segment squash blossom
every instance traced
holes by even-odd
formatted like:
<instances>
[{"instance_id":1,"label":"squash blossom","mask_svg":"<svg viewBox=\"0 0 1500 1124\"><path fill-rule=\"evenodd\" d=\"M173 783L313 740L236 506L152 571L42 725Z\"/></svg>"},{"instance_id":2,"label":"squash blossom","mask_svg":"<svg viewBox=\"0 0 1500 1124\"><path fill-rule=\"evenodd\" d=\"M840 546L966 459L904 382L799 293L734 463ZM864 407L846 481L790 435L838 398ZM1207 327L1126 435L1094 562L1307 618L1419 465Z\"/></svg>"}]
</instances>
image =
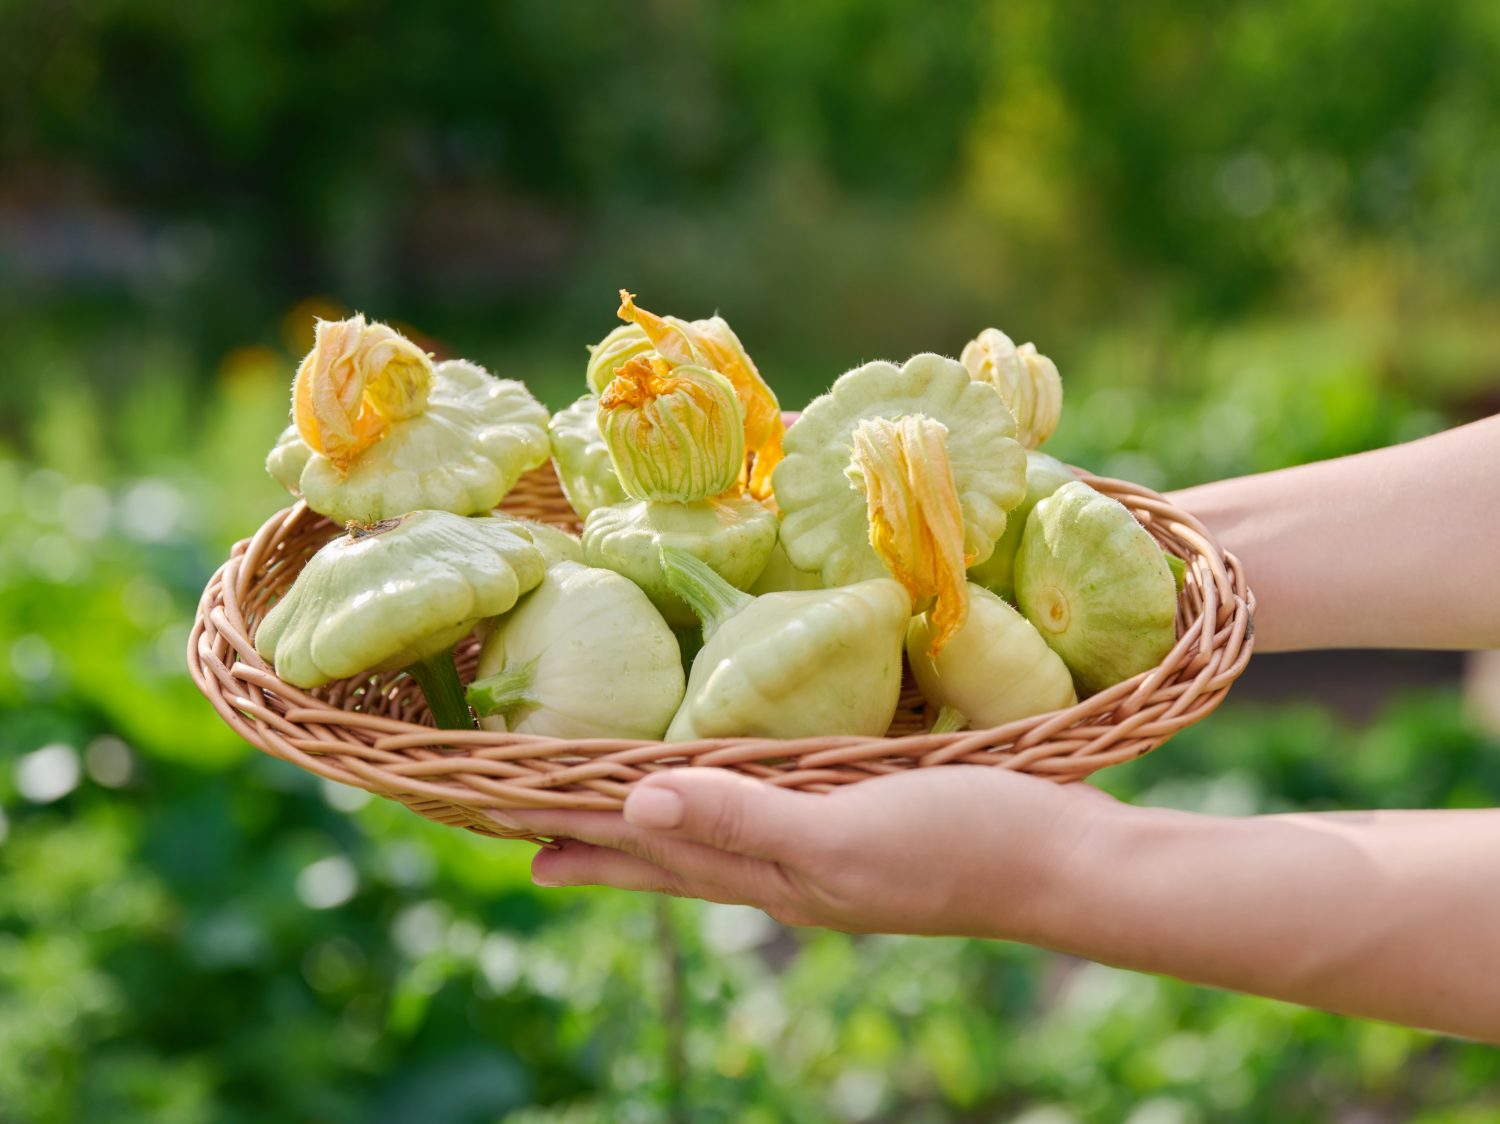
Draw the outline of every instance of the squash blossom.
<instances>
[{"instance_id":1,"label":"squash blossom","mask_svg":"<svg viewBox=\"0 0 1500 1124\"><path fill-rule=\"evenodd\" d=\"M341 473L354 458L381 438L392 422L420 415L425 409L432 382L432 357L385 324L366 322L362 314L340 321L317 321L314 346L299 366L293 385L293 420L298 432L310 448L327 456Z\"/></svg>"},{"instance_id":2,"label":"squash blossom","mask_svg":"<svg viewBox=\"0 0 1500 1124\"><path fill-rule=\"evenodd\" d=\"M973 378L994 388L1014 417L1020 442L1029 449L1039 447L1053 433L1058 423L1062 405L1062 390L1060 376L1055 364L1028 342L1018 347L1006 334L994 328L987 328L965 346L960 360Z\"/></svg>"},{"instance_id":3,"label":"squash blossom","mask_svg":"<svg viewBox=\"0 0 1500 1124\"><path fill-rule=\"evenodd\" d=\"M627 322L616 327L597 344L589 345L590 356L586 371L586 382L593 395L601 394L615 376L617 370L635 356L652 352L655 346L649 336L635 323Z\"/></svg>"},{"instance_id":4,"label":"squash blossom","mask_svg":"<svg viewBox=\"0 0 1500 1124\"><path fill-rule=\"evenodd\" d=\"M636 501L592 509L585 521L582 538L586 563L623 573L641 587L671 626L692 624L692 612L669 587L660 566L660 547L666 543L689 550L737 588L746 588L763 572L778 534L775 514L740 489L744 439L741 403L727 379L711 369L688 364L672 365L654 353L629 359L599 399L599 431L623 490Z\"/></svg>"},{"instance_id":5,"label":"squash blossom","mask_svg":"<svg viewBox=\"0 0 1500 1124\"><path fill-rule=\"evenodd\" d=\"M318 323L314 347L299 367L293 387L292 421L265 462L271 475L314 510L338 522L371 524L419 509L439 509L462 515L486 513L495 507L522 474L544 463L551 448L546 433L547 412L518 381L496 379L479 367L459 359L438 363L392 329L357 316L343 321Z\"/></svg>"},{"instance_id":6,"label":"squash blossom","mask_svg":"<svg viewBox=\"0 0 1500 1124\"><path fill-rule=\"evenodd\" d=\"M482 620L503 613L544 578L547 560L518 521L502 518L468 518L429 509L353 531L326 544L307 563L291 587L259 624L254 639L256 649L282 679L303 689L374 671L405 669L421 686L437 726L465 730L473 725L454 664L452 648Z\"/></svg>"},{"instance_id":7,"label":"squash blossom","mask_svg":"<svg viewBox=\"0 0 1500 1124\"><path fill-rule=\"evenodd\" d=\"M670 366L664 359L635 357L622 366L599 400L599 429L624 492L635 499L689 502L719 495L737 488L744 457L743 410L731 384L715 372L695 365Z\"/></svg>"},{"instance_id":8,"label":"squash blossom","mask_svg":"<svg viewBox=\"0 0 1500 1124\"><path fill-rule=\"evenodd\" d=\"M907 591L917 612L935 601L930 612L933 626L929 654L935 657L964 623L968 607L963 519L946 447L948 431L940 422L918 415L907 415L896 421L878 417L862 420L853 431L853 455L846 475L866 496L870 545Z\"/></svg>"},{"instance_id":9,"label":"squash blossom","mask_svg":"<svg viewBox=\"0 0 1500 1124\"><path fill-rule=\"evenodd\" d=\"M886 564L873 545L883 532L872 538L870 502L863 486L852 486L852 479L866 475L856 461L856 431L869 419L883 419L897 423L910 416L930 420L947 430L941 445L962 525L961 559L972 565L986 560L1007 525L1007 513L1025 498L1025 452L1015 439L1015 422L995 392L973 380L958 361L933 354L920 354L900 366L879 360L844 373L827 393L814 400L787 434L785 458L774 472L775 497L782 514L781 538L793 567L820 573L824 585L831 587L887 574ZM915 433L903 457L921 456ZM929 483L944 479L936 469L926 477ZM875 431L865 428L868 446Z\"/></svg>"},{"instance_id":10,"label":"squash blossom","mask_svg":"<svg viewBox=\"0 0 1500 1124\"><path fill-rule=\"evenodd\" d=\"M600 394L621 365L652 348L671 367L687 365L710 368L729 380L743 408L744 444L739 479L753 497L764 500L771 495L771 473L781 459L785 429L778 400L729 324L718 316L689 322L672 316L662 317L636 307L633 295L622 289L618 314L627 324L614 330L592 349L588 373L590 388Z\"/></svg>"},{"instance_id":11,"label":"squash blossom","mask_svg":"<svg viewBox=\"0 0 1500 1124\"><path fill-rule=\"evenodd\" d=\"M887 731L898 703L902 673L902 647L912 605L902 585L885 576L834 589L770 593L756 598L734 588L693 555L666 545L660 552L667 581L703 621L704 644L692 663L682 704L668 728L666 741L739 736L782 738L828 735L876 736Z\"/></svg>"}]
</instances>

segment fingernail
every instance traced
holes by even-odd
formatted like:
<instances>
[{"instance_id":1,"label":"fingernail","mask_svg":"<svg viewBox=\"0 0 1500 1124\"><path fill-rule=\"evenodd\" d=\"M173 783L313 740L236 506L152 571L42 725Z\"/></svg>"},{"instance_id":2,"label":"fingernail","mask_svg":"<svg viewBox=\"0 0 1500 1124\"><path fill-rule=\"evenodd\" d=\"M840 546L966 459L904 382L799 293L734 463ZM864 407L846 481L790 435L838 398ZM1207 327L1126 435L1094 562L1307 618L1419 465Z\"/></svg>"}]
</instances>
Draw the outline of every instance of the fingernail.
<instances>
[{"instance_id":1,"label":"fingernail","mask_svg":"<svg viewBox=\"0 0 1500 1124\"><path fill-rule=\"evenodd\" d=\"M533 882L535 886L542 888L561 888L565 883L548 878L539 875L533 874Z\"/></svg>"},{"instance_id":2,"label":"fingernail","mask_svg":"<svg viewBox=\"0 0 1500 1124\"><path fill-rule=\"evenodd\" d=\"M627 798L624 808L624 818L629 824L655 830L664 830L678 828L684 820L685 810L682 798L669 788L651 785L635 789Z\"/></svg>"}]
</instances>

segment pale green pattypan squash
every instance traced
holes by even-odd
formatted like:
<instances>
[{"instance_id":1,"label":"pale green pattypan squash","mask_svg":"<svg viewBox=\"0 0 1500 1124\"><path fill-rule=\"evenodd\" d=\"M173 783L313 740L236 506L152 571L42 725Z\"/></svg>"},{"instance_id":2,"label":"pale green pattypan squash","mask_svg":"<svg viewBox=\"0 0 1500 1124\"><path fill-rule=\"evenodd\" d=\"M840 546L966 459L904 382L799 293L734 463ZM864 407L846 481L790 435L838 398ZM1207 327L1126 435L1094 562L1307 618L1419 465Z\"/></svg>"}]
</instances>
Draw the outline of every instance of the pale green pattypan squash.
<instances>
[{"instance_id":1,"label":"pale green pattypan squash","mask_svg":"<svg viewBox=\"0 0 1500 1124\"><path fill-rule=\"evenodd\" d=\"M932 619L927 612L912 619L907 630L907 657L923 697L936 705L960 713L974 727L991 727L1073 705L1077 701L1069 669L1029 622L1001 598L979 585L970 585L967 620L935 657L929 654L936 635Z\"/></svg>"},{"instance_id":2,"label":"pale green pattypan squash","mask_svg":"<svg viewBox=\"0 0 1500 1124\"><path fill-rule=\"evenodd\" d=\"M773 593L757 598L736 590L692 555L667 547L661 560L672 588L700 614L706 641L692 664L684 699L666 734L668 742L734 736L786 738L826 735L878 736L887 730L897 707L902 674L902 647L911 606L906 590L889 578L872 579L836 589Z\"/></svg>"},{"instance_id":3,"label":"pale green pattypan squash","mask_svg":"<svg viewBox=\"0 0 1500 1124\"><path fill-rule=\"evenodd\" d=\"M566 562L552 567L540 584L495 624L480 653L475 680L466 696L486 728L561 738L661 738L683 698L684 674L676 638L648 599L631 581L611 571Z\"/></svg>"},{"instance_id":4,"label":"pale green pattypan squash","mask_svg":"<svg viewBox=\"0 0 1500 1124\"><path fill-rule=\"evenodd\" d=\"M1032 342L1018 346L1004 333L992 327L983 331L962 350L961 361L974 379L992 386L997 391L1016 421L1020 443L1029 448L1039 447L1054 431L1059 421L1062 405L1062 387L1058 371L1053 361L1038 353Z\"/></svg>"},{"instance_id":5,"label":"pale green pattypan squash","mask_svg":"<svg viewBox=\"0 0 1500 1124\"><path fill-rule=\"evenodd\" d=\"M337 537L311 557L291 588L263 619L255 635L256 650L285 681L304 689L367 672L405 668L422 686L437 724L451 729L472 727L453 662L452 647L482 620L504 612L541 581L547 566L543 555L514 521L500 518L468 518L441 511L418 511Z\"/></svg>"},{"instance_id":6,"label":"pale green pattypan squash","mask_svg":"<svg viewBox=\"0 0 1500 1124\"><path fill-rule=\"evenodd\" d=\"M642 501L596 509L586 520L581 537L587 564L617 571L640 586L670 625L693 625L695 618L685 603L672 591L660 566L660 547L675 546L697 556L736 588L745 589L752 585L764 569L777 537L776 517L761 504L747 496L730 494L689 503L675 503Z\"/></svg>"},{"instance_id":7,"label":"pale green pattypan squash","mask_svg":"<svg viewBox=\"0 0 1500 1124\"><path fill-rule=\"evenodd\" d=\"M1075 480L1036 504L1028 518L1014 566L1017 606L1069 668L1081 694L1092 694L1158 665L1175 643L1176 587L1166 557L1155 541L1123 505Z\"/></svg>"},{"instance_id":8,"label":"pale green pattypan squash","mask_svg":"<svg viewBox=\"0 0 1500 1124\"><path fill-rule=\"evenodd\" d=\"M746 588L763 572L777 537L776 517L764 505L739 491L743 429L740 402L726 379L709 369L685 365L673 367L658 357L637 357L625 364L600 400L600 430L622 486L636 501L593 509L585 521L582 538L585 562L628 576L644 590L670 625L692 624L692 611L670 590L660 566L660 546L673 545L696 555L737 588Z\"/></svg>"},{"instance_id":9,"label":"pale green pattypan squash","mask_svg":"<svg viewBox=\"0 0 1500 1124\"><path fill-rule=\"evenodd\" d=\"M779 539L772 550L768 561L760 576L748 587L747 592L757 596L767 593L819 589L823 588L821 575L816 572L800 570L793 566Z\"/></svg>"},{"instance_id":10,"label":"pale green pattypan squash","mask_svg":"<svg viewBox=\"0 0 1500 1124\"><path fill-rule=\"evenodd\" d=\"M293 390L293 422L267 458L267 468L292 494L302 496L312 509L338 522L372 523L421 509L445 510L461 515L489 512L524 473L542 464L549 452L546 411L519 381L496 379L476 365L458 359L434 365L426 354L388 327L356 317L341 322L318 322L315 346L299 367Z\"/></svg>"},{"instance_id":11,"label":"pale green pattypan squash","mask_svg":"<svg viewBox=\"0 0 1500 1124\"><path fill-rule=\"evenodd\" d=\"M963 523L962 555L970 566L986 559L1006 526L1006 513L1020 503L1025 494L1025 455L1015 438L1015 423L995 392L972 380L961 363L936 355L922 353L900 367L888 362L872 362L840 376L828 393L814 400L786 435L786 457L774 472L775 497L782 512L781 539L794 567L820 572L825 585L833 586L884 575L885 568L871 543L867 493L852 471L857 427L872 419L927 418L946 429L943 444Z\"/></svg>"},{"instance_id":12,"label":"pale green pattypan squash","mask_svg":"<svg viewBox=\"0 0 1500 1124\"><path fill-rule=\"evenodd\" d=\"M1064 485L1078 480L1078 476L1067 465L1040 451L1027 449L1026 494L1020 504L1009 513L1005 530L986 561L970 567L968 571L969 580L988 589L1009 601L1014 602L1014 561L1030 511L1040 501Z\"/></svg>"},{"instance_id":13,"label":"pale green pattypan squash","mask_svg":"<svg viewBox=\"0 0 1500 1124\"><path fill-rule=\"evenodd\" d=\"M589 394L581 397L569 407L552 416L548 424L553 465L566 498L581 520L596 508L624 502L628 498L617 477L607 448L598 430L598 395Z\"/></svg>"},{"instance_id":14,"label":"pale green pattypan squash","mask_svg":"<svg viewBox=\"0 0 1500 1124\"><path fill-rule=\"evenodd\" d=\"M513 524L540 549L549 568L565 562L583 563L582 543L578 537L560 528L538 521L510 515L503 512L497 512L492 518Z\"/></svg>"},{"instance_id":15,"label":"pale green pattypan squash","mask_svg":"<svg viewBox=\"0 0 1500 1124\"><path fill-rule=\"evenodd\" d=\"M618 315L627 322L592 348L587 381L594 392L602 395L610 382L629 361L638 356L662 359L671 367L692 366L709 368L726 378L733 387L743 409L743 462L738 479L752 497L763 501L771 495L771 473L781 458L785 428L776 396L764 380L737 335L720 316L690 322L671 316L661 317L636 307L633 295L622 289Z\"/></svg>"}]
</instances>

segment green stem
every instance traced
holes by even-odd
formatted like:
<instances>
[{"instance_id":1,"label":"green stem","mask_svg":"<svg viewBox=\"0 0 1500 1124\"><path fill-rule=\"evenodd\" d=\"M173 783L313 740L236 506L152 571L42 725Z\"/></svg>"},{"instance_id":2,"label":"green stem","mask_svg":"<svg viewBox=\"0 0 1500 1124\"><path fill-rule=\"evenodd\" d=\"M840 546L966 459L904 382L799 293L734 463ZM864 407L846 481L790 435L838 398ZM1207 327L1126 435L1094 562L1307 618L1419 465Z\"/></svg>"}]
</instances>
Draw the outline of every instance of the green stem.
<instances>
[{"instance_id":1,"label":"green stem","mask_svg":"<svg viewBox=\"0 0 1500 1124\"><path fill-rule=\"evenodd\" d=\"M951 707L943 706L939 711L930 732L937 734L957 732L963 729L969 725L969 720L959 711Z\"/></svg>"},{"instance_id":2,"label":"green stem","mask_svg":"<svg viewBox=\"0 0 1500 1124\"><path fill-rule=\"evenodd\" d=\"M474 722L464 698L464 691L458 676L451 648L410 665L405 670L419 685L426 699L436 727L444 729L473 729Z\"/></svg>"},{"instance_id":3,"label":"green stem","mask_svg":"<svg viewBox=\"0 0 1500 1124\"><path fill-rule=\"evenodd\" d=\"M535 660L506 667L494 674L475 681L469 686L466 697L469 704L479 716L486 717L499 714L509 718L512 712L522 706L533 704L536 700L531 691L535 668Z\"/></svg>"},{"instance_id":4,"label":"green stem","mask_svg":"<svg viewBox=\"0 0 1500 1124\"><path fill-rule=\"evenodd\" d=\"M684 601L702 621L705 641L723 621L748 605L754 598L730 585L725 579L700 559L680 547L662 546L659 552L668 587Z\"/></svg>"}]
</instances>

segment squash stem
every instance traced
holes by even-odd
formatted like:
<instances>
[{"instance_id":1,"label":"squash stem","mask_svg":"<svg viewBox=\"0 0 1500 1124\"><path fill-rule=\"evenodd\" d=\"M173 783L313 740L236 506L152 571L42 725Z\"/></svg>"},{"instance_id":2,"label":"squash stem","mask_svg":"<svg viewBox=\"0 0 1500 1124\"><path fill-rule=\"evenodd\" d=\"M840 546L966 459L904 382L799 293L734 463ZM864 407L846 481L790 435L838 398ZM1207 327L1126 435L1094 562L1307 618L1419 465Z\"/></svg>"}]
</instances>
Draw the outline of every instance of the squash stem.
<instances>
[{"instance_id":1,"label":"squash stem","mask_svg":"<svg viewBox=\"0 0 1500 1124\"><path fill-rule=\"evenodd\" d=\"M406 672L418 683L426 699L435 724L438 728L468 730L474 727L473 718L465 702L463 688L458 676L452 650L448 649L406 667Z\"/></svg>"},{"instance_id":2,"label":"squash stem","mask_svg":"<svg viewBox=\"0 0 1500 1124\"><path fill-rule=\"evenodd\" d=\"M469 704L480 717L487 717L498 714L509 718L512 712L522 706L536 702L531 690L535 668L534 660L509 666L494 674L475 681L469 686L466 697Z\"/></svg>"},{"instance_id":3,"label":"squash stem","mask_svg":"<svg viewBox=\"0 0 1500 1124\"><path fill-rule=\"evenodd\" d=\"M748 605L754 598L730 585L724 578L696 556L678 547L662 546L659 552L668 587L688 605L703 623L703 633L706 641L723 621Z\"/></svg>"},{"instance_id":4,"label":"squash stem","mask_svg":"<svg viewBox=\"0 0 1500 1124\"><path fill-rule=\"evenodd\" d=\"M952 707L942 706L930 731L935 734L941 734L957 732L968 726L969 721L962 713Z\"/></svg>"}]
</instances>

